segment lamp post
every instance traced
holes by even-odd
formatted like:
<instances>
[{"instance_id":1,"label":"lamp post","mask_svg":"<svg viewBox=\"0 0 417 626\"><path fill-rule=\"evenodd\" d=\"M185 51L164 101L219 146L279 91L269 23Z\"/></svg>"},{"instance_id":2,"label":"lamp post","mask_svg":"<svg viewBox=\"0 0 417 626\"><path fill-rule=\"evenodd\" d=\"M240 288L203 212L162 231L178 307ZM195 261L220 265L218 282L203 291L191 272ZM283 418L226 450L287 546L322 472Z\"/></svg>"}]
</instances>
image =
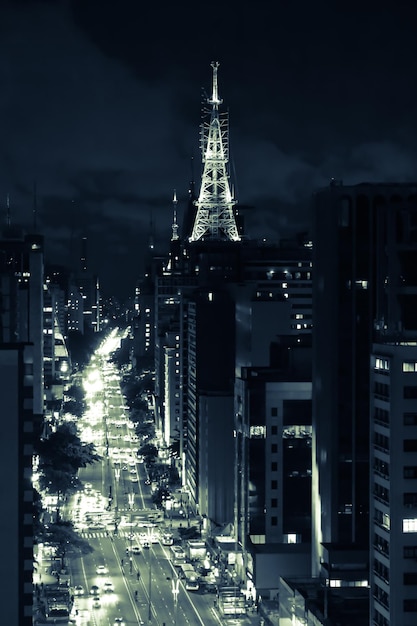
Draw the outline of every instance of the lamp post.
<instances>
[{"instance_id":1,"label":"lamp post","mask_svg":"<svg viewBox=\"0 0 417 626\"><path fill-rule=\"evenodd\" d=\"M151 600L152 578L152 558L151 549L149 549L149 569L148 590L148 620L149 624L151 623L152 619L152 604Z\"/></svg>"},{"instance_id":2,"label":"lamp post","mask_svg":"<svg viewBox=\"0 0 417 626\"><path fill-rule=\"evenodd\" d=\"M129 493L128 497L128 501L130 510L130 523L131 521L130 528L129 539L130 543L129 552L129 564L130 574L132 574L133 569L132 546L132 542L133 530L132 532L133 524L133 515L132 511L134 507L134 503L135 495L134 493Z\"/></svg>"},{"instance_id":3,"label":"lamp post","mask_svg":"<svg viewBox=\"0 0 417 626\"><path fill-rule=\"evenodd\" d=\"M178 604L179 584L179 578L178 578L174 581L172 578L172 591L174 602L174 626L176 626L177 622L177 608Z\"/></svg>"}]
</instances>

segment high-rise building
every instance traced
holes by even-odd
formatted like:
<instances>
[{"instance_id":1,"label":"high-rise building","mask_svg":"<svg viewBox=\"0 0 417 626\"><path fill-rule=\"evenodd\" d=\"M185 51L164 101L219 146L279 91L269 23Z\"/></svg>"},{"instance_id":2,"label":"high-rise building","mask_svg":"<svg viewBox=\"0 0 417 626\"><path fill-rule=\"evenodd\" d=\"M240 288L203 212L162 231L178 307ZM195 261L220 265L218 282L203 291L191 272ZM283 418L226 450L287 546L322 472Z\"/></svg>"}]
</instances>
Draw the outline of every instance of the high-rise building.
<instances>
[{"instance_id":1,"label":"high-rise building","mask_svg":"<svg viewBox=\"0 0 417 626\"><path fill-rule=\"evenodd\" d=\"M237 565L240 577L246 581L248 594L254 598L277 593L280 575L306 575L310 569L311 529L311 397L312 393L311 372L312 281L311 248L294 241L292 245L255 247L245 261L243 271L244 281L236 288L236 322L235 425L236 436L235 499L235 533L239 551Z\"/></svg>"},{"instance_id":2,"label":"high-rise building","mask_svg":"<svg viewBox=\"0 0 417 626\"><path fill-rule=\"evenodd\" d=\"M0 528L4 539L4 558L8 566L8 575L2 583L2 619L8 623L27 625L32 624L33 532L33 489L31 479L34 436L39 436L44 412L43 291L43 238L38 235L26 235L20 229L9 225L2 232L0 244L0 400L2 423L2 435L0 439L0 473L4 478L1 483L0 496L7 512L1 516Z\"/></svg>"},{"instance_id":3,"label":"high-rise building","mask_svg":"<svg viewBox=\"0 0 417 626\"><path fill-rule=\"evenodd\" d=\"M414 373L401 369L415 361L416 252L417 198L415 185L397 184L361 184L348 187L333 181L329 188L319 191L314 200L313 265L314 269L313 400L313 461L312 470L313 542L312 565L314 575L322 578L330 588L345 585L355 586L371 584L371 624L414 624L416 607L413 583L414 563L404 557L415 536L412 521L413 494L416 490L412 478L405 479L405 467L412 467L414 456L411 450L415 427L406 424L415 403L410 396L415 388Z\"/></svg>"},{"instance_id":4,"label":"high-rise building","mask_svg":"<svg viewBox=\"0 0 417 626\"><path fill-rule=\"evenodd\" d=\"M417 621L417 314L417 188L404 185L380 189L379 207L375 219L377 302L374 330L374 341L370 361L370 551L370 623L376 626L401 625L410 626Z\"/></svg>"},{"instance_id":5,"label":"high-rise building","mask_svg":"<svg viewBox=\"0 0 417 626\"><path fill-rule=\"evenodd\" d=\"M0 483L0 497L4 507L4 512L0 519L0 530L3 538L2 557L7 567L7 574L2 581L2 619L4 623L31 626L33 622L33 573L34 569L33 546L33 501L32 472L33 438L35 434L39 434L39 420L35 419L33 407L34 395L34 378L35 362L33 345L18 342L0 343L0 401L2 421L2 435L0 439L0 471L3 478Z\"/></svg>"}]
</instances>

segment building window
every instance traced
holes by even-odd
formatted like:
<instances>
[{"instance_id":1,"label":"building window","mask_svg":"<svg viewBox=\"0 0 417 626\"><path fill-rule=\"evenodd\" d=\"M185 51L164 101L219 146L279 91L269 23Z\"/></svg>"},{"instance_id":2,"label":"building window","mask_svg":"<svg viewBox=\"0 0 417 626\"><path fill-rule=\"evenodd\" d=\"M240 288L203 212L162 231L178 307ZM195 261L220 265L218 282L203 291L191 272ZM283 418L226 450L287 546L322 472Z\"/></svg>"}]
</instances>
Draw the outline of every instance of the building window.
<instances>
[{"instance_id":1,"label":"building window","mask_svg":"<svg viewBox=\"0 0 417 626\"><path fill-rule=\"evenodd\" d=\"M278 466L277 461L276 463L275 461L271 463L271 470L272 472L276 472L278 470Z\"/></svg>"},{"instance_id":2,"label":"building window","mask_svg":"<svg viewBox=\"0 0 417 626\"><path fill-rule=\"evenodd\" d=\"M390 395L389 391L389 386L388 384L375 381L374 386L374 395L382 399L389 399Z\"/></svg>"},{"instance_id":3,"label":"building window","mask_svg":"<svg viewBox=\"0 0 417 626\"><path fill-rule=\"evenodd\" d=\"M404 386L403 391L403 395L404 399L417 399L417 386Z\"/></svg>"},{"instance_id":4,"label":"building window","mask_svg":"<svg viewBox=\"0 0 417 626\"><path fill-rule=\"evenodd\" d=\"M276 489L278 488L278 484L277 480L271 480L271 489Z\"/></svg>"},{"instance_id":5,"label":"building window","mask_svg":"<svg viewBox=\"0 0 417 626\"><path fill-rule=\"evenodd\" d=\"M374 460L374 471L380 475L385 478L389 478L389 463L386 462L381 459L376 457Z\"/></svg>"},{"instance_id":6,"label":"building window","mask_svg":"<svg viewBox=\"0 0 417 626\"><path fill-rule=\"evenodd\" d=\"M408 413L404 413L403 420L404 425L417 425L417 413L412 413L406 412Z\"/></svg>"},{"instance_id":7,"label":"building window","mask_svg":"<svg viewBox=\"0 0 417 626\"><path fill-rule=\"evenodd\" d=\"M417 508L417 493L413 492L409 492L411 493L404 493L403 496L403 503L405 507L413 508Z\"/></svg>"},{"instance_id":8,"label":"building window","mask_svg":"<svg viewBox=\"0 0 417 626\"><path fill-rule=\"evenodd\" d=\"M415 361L404 361L402 365L403 372L417 372L417 362Z\"/></svg>"},{"instance_id":9,"label":"building window","mask_svg":"<svg viewBox=\"0 0 417 626\"><path fill-rule=\"evenodd\" d=\"M278 451L278 445L276 443L272 443L274 444L271 444L271 453L277 453Z\"/></svg>"},{"instance_id":10,"label":"building window","mask_svg":"<svg viewBox=\"0 0 417 626\"><path fill-rule=\"evenodd\" d=\"M413 479L417 478L417 466L405 466L403 469L403 477L406 479Z\"/></svg>"},{"instance_id":11,"label":"building window","mask_svg":"<svg viewBox=\"0 0 417 626\"><path fill-rule=\"evenodd\" d=\"M407 439L403 441L403 451L406 452L417 452L417 439Z\"/></svg>"},{"instance_id":12,"label":"building window","mask_svg":"<svg viewBox=\"0 0 417 626\"><path fill-rule=\"evenodd\" d=\"M390 367L389 359L377 357L375 359L375 370L378 370L389 371Z\"/></svg>"},{"instance_id":13,"label":"building window","mask_svg":"<svg viewBox=\"0 0 417 626\"><path fill-rule=\"evenodd\" d=\"M255 426L251 426L250 429L250 438L265 438L266 436L266 427L264 426L259 425Z\"/></svg>"},{"instance_id":14,"label":"building window","mask_svg":"<svg viewBox=\"0 0 417 626\"><path fill-rule=\"evenodd\" d=\"M278 411L277 407L271 407L271 417L277 417L278 415Z\"/></svg>"},{"instance_id":15,"label":"building window","mask_svg":"<svg viewBox=\"0 0 417 626\"><path fill-rule=\"evenodd\" d=\"M271 501L271 508L277 508L278 504L278 502L277 498L272 498Z\"/></svg>"},{"instance_id":16,"label":"building window","mask_svg":"<svg viewBox=\"0 0 417 626\"><path fill-rule=\"evenodd\" d=\"M376 498L385 503L389 503L389 490L381 485L377 483L375 483L374 488L374 494Z\"/></svg>"},{"instance_id":17,"label":"building window","mask_svg":"<svg viewBox=\"0 0 417 626\"><path fill-rule=\"evenodd\" d=\"M278 433L278 427L276 425L272 425L274 426L271 426L271 435L277 435Z\"/></svg>"},{"instance_id":18,"label":"building window","mask_svg":"<svg viewBox=\"0 0 417 626\"><path fill-rule=\"evenodd\" d=\"M403 584L406 585L417 585L417 573L413 573L404 573L403 576Z\"/></svg>"},{"instance_id":19,"label":"building window","mask_svg":"<svg viewBox=\"0 0 417 626\"><path fill-rule=\"evenodd\" d=\"M272 516L271 519L271 526L277 526L278 521L276 516Z\"/></svg>"},{"instance_id":20,"label":"building window","mask_svg":"<svg viewBox=\"0 0 417 626\"><path fill-rule=\"evenodd\" d=\"M403 533L413 533L417 532L417 518L405 518L407 519L403 519Z\"/></svg>"},{"instance_id":21,"label":"building window","mask_svg":"<svg viewBox=\"0 0 417 626\"><path fill-rule=\"evenodd\" d=\"M405 599L403 602L403 608L404 612L417 612L417 599Z\"/></svg>"},{"instance_id":22,"label":"building window","mask_svg":"<svg viewBox=\"0 0 417 626\"><path fill-rule=\"evenodd\" d=\"M417 558L417 545L415 546L404 546L403 549L403 557L406 558L413 558L411 559Z\"/></svg>"},{"instance_id":23,"label":"building window","mask_svg":"<svg viewBox=\"0 0 417 626\"><path fill-rule=\"evenodd\" d=\"M389 412L385 409L383 409L379 407L375 407L374 412L374 421L378 423L385 424L383 425L389 424L390 420L389 419Z\"/></svg>"},{"instance_id":24,"label":"building window","mask_svg":"<svg viewBox=\"0 0 417 626\"><path fill-rule=\"evenodd\" d=\"M387 452L389 451L389 438L386 436L378 432L374 432L374 443L375 447L382 451Z\"/></svg>"}]
</instances>

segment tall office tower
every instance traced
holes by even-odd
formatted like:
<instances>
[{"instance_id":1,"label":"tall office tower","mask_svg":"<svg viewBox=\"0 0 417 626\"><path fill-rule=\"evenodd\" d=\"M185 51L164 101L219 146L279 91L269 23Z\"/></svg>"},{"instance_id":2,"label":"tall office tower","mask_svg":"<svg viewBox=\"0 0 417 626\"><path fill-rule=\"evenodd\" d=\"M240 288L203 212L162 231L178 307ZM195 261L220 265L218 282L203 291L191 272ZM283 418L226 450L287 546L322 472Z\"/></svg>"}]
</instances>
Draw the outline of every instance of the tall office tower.
<instances>
[{"instance_id":1,"label":"tall office tower","mask_svg":"<svg viewBox=\"0 0 417 626\"><path fill-rule=\"evenodd\" d=\"M132 323L134 336L134 350L135 366L140 367L145 361L148 366L154 362L154 340L155 286L149 274L145 274L144 278L136 285L134 307L135 311Z\"/></svg>"},{"instance_id":2,"label":"tall office tower","mask_svg":"<svg viewBox=\"0 0 417 626\"><path fill-rule=\"evenodd\" d=\"M0 329L0 342L16 342L33 343L34 367L33 375L34 379L33 384L34 388L33 409L36 415L43 416L44 406L43 309L43 238L38 235L26 235L19 229L10 227L3 230L0 242L0 276L2 283L1 316Z\"/></svg>"},{"instance_id":3,"label":"tall office tower","mask_svg":"<svg viewBox=\"0 0 417 626\"><path fill-rule=\"evenodd\" d=\"M199 197L196 203L197 209L191 236L190 242L206 239L240 241L239 235L233 210L234 202L230 188L227 169L228 159L228 118L219 114L219 107L222 102L218 94L217 74L219 63L212 62L213 73L212 96L207 101L211 108L209 121L202 125L201 140L202 155L204 167Z\"/></svg>"},{"instance_id":4,"label":"tall office tower","mask_svg":"<svg viewBox=\"0 0 417 626\"><path fill-rule=\"evenodd\" d=\"M364 184L348 187L333 181L329 188L319 191L314 198L313 264L315 277L313 299L314 332L313 339L313 452L312 479L313 532L312 569L313 575L322 577L329 586L367 585L369 577L369 469L371 393L370 364L375 321L384 313L387 326L391 329L402 320L401 315L409 317L408 308L402 307L407 288L403 287L399 260L403 230L415 220L415 187L406 185ZM386 497L384 479L378 479L378 490L382 500ZM372 426L384 438L382 426ZM379 398L376 407L385 410Z\"/></svg>"},{"instance_id":5,"label":"tall office tower","mask_svg":"<svg viewBox=\"0 0 417 626\"><path fill-rule=\"evenodd\" d=\"M18 229L9 225L3 230L0 242L0 400L3 433L0 439L0 471L3 478L0 496L3 503L7 503L7 514L2 515L0 524L4 543L4 558L8 565L8 575L2 583L2 614L4 622L26 625L32 624L33 529L33 490L31 481L33 437L39 434L44 412L43 313L43 239L37 235L26 235Z\"/></svg>"},{"instance_id":6,"label":"tall office tower","mask_svg":"<svg viewBox=\"0 0 417 626\"><path fill-rule=\"evenodd\" d=\"M87 260L87 237L83 237L81 242L80 269L76 276L76 284L81 295L82 299L83 328L79 330L84 334L89 331L98 332L101 326L101 316L100 293L100 289L98 276L93 274L89 270Z\"/></svg>"},{"instance_id":7,"label":"tall office tower","mask_svg":"<svg viewBox=\"0 0 417 626\"><path fill-rule=\"evenodd\" d=\"M234 302L228 290L217 287L210 290L201 288L189 298L187 327L188 347L188 403L187 426L187 448L185 462L186 484L190 492L191 498L199 513L218 525L223 525L232 521L233 517L234 475L234 448L233 387L235 344L234 319Z\"/></svg>"},{"instance_id":8,"label":"tall office tower","mask_svg":"<svg viewBox=\"0 0 417 626\"><path fill-rule=\"evenodd\" d=\"M401 625L412 626L417 622L417 314L417 187L401 186L387 189L376 216L376 294L377 306L374 324L374 341L370 364L371 471L370 484L370 566L371 595L370 623L375 626Z\"/></svg>"},{"instance_id":9,"label":"tall office tower","mask_svg":"<svg viewBox=\"0 0 417 626\"><path fill-rule=\"evenodd\" d=\"M291 245L255 247L244 265L244 282L236 288L236 363L235 396L236 465L234 525L239 552L237 566L240 578L247 581L247 592L255 598L260 594L269 598L278 592L279 575L306 575L310 568L311 532L311 366L312 285L311 248L293 241Z\"/></svg>"},{"instance_id":10,"label":"tall office tower","mask_svg":"<svg viewBox=\"0 0 417 626\"><path fill-rule=\"evenodd\" d=\"M7 568L7 574L2 577L2 600L1 607L3 623L31 626L33 622L33 517L32 461L33 447L33 438L38 426L33 413L35 360L33 345L17 342L0 344L0 400L2 423L2 435L0 439L0 470L2 477L0 484L0 497L4 507L4 512L0 518L0 532L4 539L2 547L2 559Z\"/></svg>"}]
</instances>

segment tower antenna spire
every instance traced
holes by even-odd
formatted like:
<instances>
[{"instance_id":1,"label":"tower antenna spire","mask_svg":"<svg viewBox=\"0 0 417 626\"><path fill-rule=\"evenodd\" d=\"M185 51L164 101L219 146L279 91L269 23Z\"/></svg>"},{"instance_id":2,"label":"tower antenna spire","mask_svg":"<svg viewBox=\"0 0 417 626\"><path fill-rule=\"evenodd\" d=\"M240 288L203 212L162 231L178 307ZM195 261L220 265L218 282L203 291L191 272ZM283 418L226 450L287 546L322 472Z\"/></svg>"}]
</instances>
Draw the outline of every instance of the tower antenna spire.
<instances>
[{"instance_id":1,"label":"tower antenna spire","mask_svg":"<svg viewBox=\"0 0 417 626\"><path fill-rule=\"evenodd\" d=\"M212 91L212 95L211 99L208 100L208 103L213 105L214 106L218 107L222 102L218 95L218 81L217 76L219 64L219 62L211 62L211 67L213 68Z\"/></svg>"},{"instance_id":2,"label":"tower antenna spire","mask_svg":"<svg viewBox=\"0 0 417 626\"><path fill-rule=\"evenodd\" d=\"M211 105L210 122L203 123L201 135L203 170L199 199L195 202L197 210L191 235L188 241L192 242L207 238L217 240L241 241L237 227L233 210L234 202L232 197L227 169L229 148L228 143L228 118L219 114L219 106L222 102L218 93L218 72L219 62L211 62L213 73L211 98L207 98L207 103Z\"/></svg>"},{"instance_id":3,"label":"tower antenna spire","mask_svg":"<svg viewBox=\"0 0 417 626\"><path fill-rule=\"evenodd\" d=\"M36 179L33 184L33 226L35 233L37 229L37 186Z\"/></svg>"},{"instance_id":4,"label":"tower antenna spire","mask_svg":"<svg viewBox=\"0 0 417 626\"><path fill-rule=\"evenodd\" d=\"M179 239L178 231L177 214L177 208L178 202L175 188L173 194L173 215L172 232L171 241L174 241Z\"/></svg>"}]
</instances>

